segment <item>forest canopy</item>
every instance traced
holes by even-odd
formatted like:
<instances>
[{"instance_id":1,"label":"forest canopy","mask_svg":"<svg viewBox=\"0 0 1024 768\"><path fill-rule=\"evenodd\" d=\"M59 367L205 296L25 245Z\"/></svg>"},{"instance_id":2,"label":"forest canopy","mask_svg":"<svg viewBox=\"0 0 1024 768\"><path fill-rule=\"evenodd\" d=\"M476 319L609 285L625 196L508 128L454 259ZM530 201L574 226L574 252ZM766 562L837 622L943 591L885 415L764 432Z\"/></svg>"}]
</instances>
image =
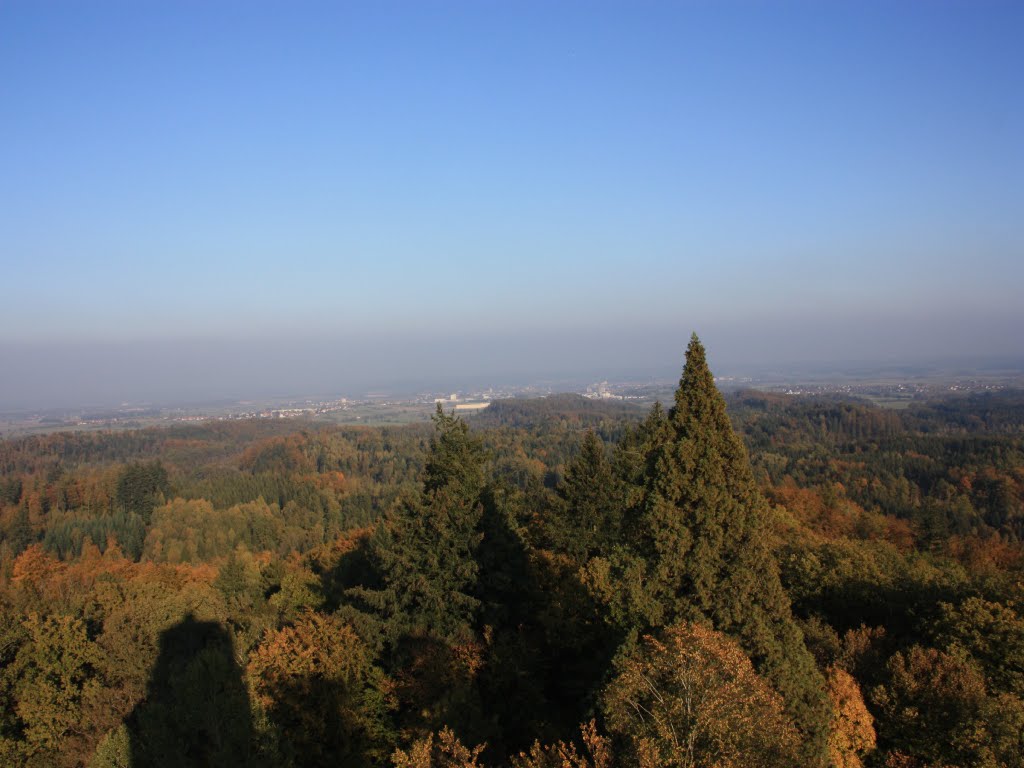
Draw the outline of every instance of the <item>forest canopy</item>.
<instances>
[{"instance_id":1,"label":"forest canopy","mask_svg":"<svg viewBox=\"0 0 1024 768\"><path fill-rule=\"evenodd\" d=\"M680 766L1024 766L1024 396L1011 392L924 402L898 412L855 401L718 392L700 340L693 336L673 401L644 413L568 396L498 403L466 421L438 408L431 425L371 428L242 422L117 432L61 433L0 441L0 763L21 766L112 766L187 765L585 768Z\"/></svg>"}]
</instances>

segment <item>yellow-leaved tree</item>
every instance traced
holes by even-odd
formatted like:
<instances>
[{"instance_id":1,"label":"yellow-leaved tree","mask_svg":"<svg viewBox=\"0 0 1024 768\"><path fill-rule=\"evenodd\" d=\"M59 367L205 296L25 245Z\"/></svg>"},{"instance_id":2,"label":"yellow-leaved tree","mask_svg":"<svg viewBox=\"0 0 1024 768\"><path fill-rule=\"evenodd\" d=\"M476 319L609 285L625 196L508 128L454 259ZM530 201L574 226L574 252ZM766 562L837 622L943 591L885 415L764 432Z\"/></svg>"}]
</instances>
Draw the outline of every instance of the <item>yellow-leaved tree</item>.
<instances>
[{"instance_id":1,"label":"yellow-leaved tree","mask_svg":"<svg viewBox=\"0 0 1024 768\"><path fill-rule=\"evenodd\" d=\"M645 636L634 650L618 662L618 673L605 691L603 705L609 729L628 749L621 762L641 768L687 768L713 765L719 768L767 768L799 764L799 735L784 710L783 700L755 670L739 645L725 635L698 624L684 624L670 626L657 636Z\"/></svg>"},{"instance_id":2,"label":"yellow-leaved tree","mask_svg":"<svg viewBox=\"0 0 1024 768\"><path fill-rule=\"evenodd\" d=\"M876 736L872 717L865 704L860 688L855 680L849 673L838 667L834 666L828 669L827 678L829 694L834 710L834 718L828 741L829 757L835 768L861 768L862 764L861 757L875 748Z\"/></svg>"}]
</instances>

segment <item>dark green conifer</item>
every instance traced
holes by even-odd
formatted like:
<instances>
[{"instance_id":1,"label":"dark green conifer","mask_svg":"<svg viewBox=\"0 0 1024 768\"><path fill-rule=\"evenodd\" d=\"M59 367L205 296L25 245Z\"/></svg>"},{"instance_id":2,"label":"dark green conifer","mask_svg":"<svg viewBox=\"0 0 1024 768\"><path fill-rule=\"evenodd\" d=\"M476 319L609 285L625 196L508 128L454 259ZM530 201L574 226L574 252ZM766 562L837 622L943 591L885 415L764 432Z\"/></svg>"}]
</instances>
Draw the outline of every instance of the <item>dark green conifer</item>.
<instances>
[{"instance_id":1,"label":"dark green conifer","mask_svg":"<svg viewBox=\"0 0 1024 768\"><path fill-rule=\"evenodd\" d=\"M546 539L553 550L568 555L578 564L582 564L593 555L607 551L617 538L620 529L623 500L619 484L607 457L603 441L590 429L585 434L578 455L569 463L563 480L557 490L557 497L545 526Z\"/></svg>"},{"instance_id":2,"label":"dark green conifer","mask_svg":"<svg viewBox=\"0 0 1024 768\"><path fill-rule=\"evenodd\" d=\"M442 491L459 497L466 501L477 501L485 483L485 452L479 439L470 436L467 424L457 417L445 414L440 402L432 419L435 426L435 434L431 441L430 453L426 462L423 484L424 495L428 498Z\"/></svg>"},{"instance_id":3,"label":"dark green conifer","mask_svg":"<svg viewBox=\"0 0 1024 768\"><path fill-rule=\"evenodd\" d=\"M121 510L138 515L148 524L154 509L161 495L166 496L170 489L167 471L159 460L146 463L133 462L125 466L119 476L116 488L116 499Z\"/></svg>"},{"instance_id":4,"label":"dark green conifer","mask_svg":"<svg viewBox=\"0 0 1024 768\"><path fill-rule=\"evenodd\" d=\"M425 635L445 641L465 640L470 636L480 602L475 596L478 568L475 556L481 537L478 529L482 513L481 494L484 484L484 451L479 440L471 436L464 421L445 414L439 406L434 421L436 430L424 474L423 491L419 497L402 502L380 528L372 546L372 559L376 562L381 583L379 588L358 587L349 591L351 597L364 601L381 621L384 639L392 644L404 635Z\"/></svg>"},{"instance_id":5,"label":"dark green conifer","mask_svg":"<svg viewBox=\"0 0 1024 768\"><path fill-rule=\"evenodd\" d=\"M789 601L781 585L777 565L766 545L767 504L755 485L745 449L733 431L724 403L707 365L704 348L695 334L687 349L686 362L673 407L669 411L660 446L653 451L644 498L640 506L637 545L647 564L646 586L650 599L661 607L661 621L710 621L714 628L737 638L757 666L781 691L795 720L808 739L808 762L821 756L828 714L823 682L792 618Z\"/></svg>"},{"instance_id":6,"label":"dark green conifer","mask_svg":"<svg viewBox=\"0 0 1024 768\"><path fill-rule=\"evenodd\" d=\"M617 481L623 486L622 541L637 553L641 550L643 505L646 495L647 478L653 477L656 459L661 448L668 440L671 428L660 401L656 401L644 421L635 428L628 429L616 447L613 462L613 468Z\"/></svg>"}]
</instances>

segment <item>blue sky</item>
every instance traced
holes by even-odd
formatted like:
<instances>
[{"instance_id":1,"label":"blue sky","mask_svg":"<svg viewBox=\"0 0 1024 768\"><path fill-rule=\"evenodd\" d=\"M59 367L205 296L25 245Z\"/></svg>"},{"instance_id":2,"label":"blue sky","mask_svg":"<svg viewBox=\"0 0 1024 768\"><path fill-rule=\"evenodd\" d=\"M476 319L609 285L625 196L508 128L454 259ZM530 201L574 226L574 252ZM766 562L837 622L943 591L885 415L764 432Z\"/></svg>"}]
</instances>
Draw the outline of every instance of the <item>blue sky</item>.
<instances>
[{"instance_id":1,"label":"blue sky","mask_svg":"<svg viewBox=\"0 0 1024 768\"><path fill-rule=\"evenodd\" d=\"M973 354L1024 355L1024 51L1024 6L1014 2L412 2L396 3L64 2L0 0L0 346L16 365L0 378L8 392L30 390L59 352L165 344L187 358L188 343L238 345L316 338L332 344L402 349L504 338L520 348L558 337L563 366L601 361L675 365L694 327L723 360L857 358ZM526 354L505 364L545 366Z\"/></svg>"}]
</instances>

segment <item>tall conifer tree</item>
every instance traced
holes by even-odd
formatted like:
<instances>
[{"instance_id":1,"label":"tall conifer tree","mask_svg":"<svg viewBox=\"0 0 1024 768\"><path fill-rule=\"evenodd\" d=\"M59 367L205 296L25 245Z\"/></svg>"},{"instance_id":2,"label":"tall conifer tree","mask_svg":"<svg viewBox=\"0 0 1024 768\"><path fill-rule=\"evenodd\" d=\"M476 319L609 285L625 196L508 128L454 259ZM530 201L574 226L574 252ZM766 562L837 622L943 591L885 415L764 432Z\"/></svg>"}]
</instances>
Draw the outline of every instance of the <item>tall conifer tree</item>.
<instances>
[{"instance_id":1,"label":"tall conifer tree","mask_svg":"<svg viewBox=\"0 0 1024 768\"><path fill-rule=\"evenodd\" d=\"M592 429L585 433L578 455L568 465L564 478L557 491L557 497L546 525L545 537L553 550L569 555L576 563L582 565L592 556L607 551L618 536L621 524L623 498L620 485L606 454L604 444Z\"/></svg>"},{"instance_id":2,"label":"tall conifer tree","mask_svg":"<svg viewBox=\"0 0 1024 768\"><path fill-rule=\"evenodd\" d=\"M651 600L662 607L662 622L691 621L710 622L714 628L737 638L761 672L773 682L786 699L790 714L807 737L809 763L822 756L829 712L823 682L792 618L788 597L781 586L776 561L764 542L768 506L756 487L744 446L734 433L725 406L707 364L704 347L694 333L687 350L686 361L662 443L654 452L639 517L639 550L647 562L647 587Z\"/></svg>"},{"instance_id":3,"label":"tall conifer tree","mask_svg":"<svg viewBox=\"0 0 1024 768\"><path fill-rule=\"evenodd\" d=\"M392 643L407 634L427 635L446 641L463 641L471 637L479 602L475 595L479 568L474 557L482 535L478 531L482 512L481 496L484 486L484 450L479 440L471 436L464 421L445 414L439 405L434 420L436 430L424 472L423 490L419 498L406 500L387 519L372 543L372 557L377 562L382 583L379 589L360 587L349 589L349 596L365 602L382 621L385 640Z\"/></svg>"}]
</instances>

